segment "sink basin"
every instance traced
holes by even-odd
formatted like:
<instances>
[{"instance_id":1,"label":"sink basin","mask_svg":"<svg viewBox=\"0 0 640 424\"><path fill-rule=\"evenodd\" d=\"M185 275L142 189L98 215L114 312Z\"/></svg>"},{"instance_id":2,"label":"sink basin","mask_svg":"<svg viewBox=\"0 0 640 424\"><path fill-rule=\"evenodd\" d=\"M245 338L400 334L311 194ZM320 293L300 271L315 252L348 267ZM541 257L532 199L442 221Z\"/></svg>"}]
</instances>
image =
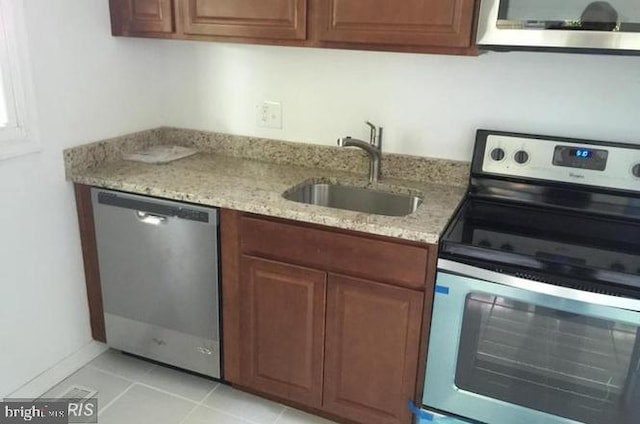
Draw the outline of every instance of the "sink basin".
<instances>
[{"instance_id":1,"label":"sink basin","mask_svg":"<svg viewBox=\"0 0 640 424\"><path fill-rule=\"evenodd\" d=\"M413 195L387 192L373 189L326 183L311 183L294 188L284 193L282 197L297 202L369 213L390 216L404 216L414 212L422 202L423 198Z\"/></svg>"}]
</instances>

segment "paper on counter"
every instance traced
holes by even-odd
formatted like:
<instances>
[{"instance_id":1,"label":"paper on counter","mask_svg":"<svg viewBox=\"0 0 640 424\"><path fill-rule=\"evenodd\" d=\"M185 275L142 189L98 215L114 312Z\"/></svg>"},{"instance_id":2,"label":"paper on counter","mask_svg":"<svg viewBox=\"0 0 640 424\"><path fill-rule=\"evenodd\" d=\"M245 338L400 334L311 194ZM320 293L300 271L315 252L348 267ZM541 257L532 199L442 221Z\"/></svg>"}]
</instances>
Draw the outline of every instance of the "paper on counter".
<instances>
[{"instance_id":1,"label":"paper on counter","mask_svg":"<svg viewBox=\"0 0 640 424\"><path fill-rule=\"evenodd\" d=\"M197 153L197 149L180 146L172 145L162 145L158 146L154 146L147 149L124 155L123 158L127 160L149 163L165 163L193 155L193 154Z\"/></svg>"}]
</instances>

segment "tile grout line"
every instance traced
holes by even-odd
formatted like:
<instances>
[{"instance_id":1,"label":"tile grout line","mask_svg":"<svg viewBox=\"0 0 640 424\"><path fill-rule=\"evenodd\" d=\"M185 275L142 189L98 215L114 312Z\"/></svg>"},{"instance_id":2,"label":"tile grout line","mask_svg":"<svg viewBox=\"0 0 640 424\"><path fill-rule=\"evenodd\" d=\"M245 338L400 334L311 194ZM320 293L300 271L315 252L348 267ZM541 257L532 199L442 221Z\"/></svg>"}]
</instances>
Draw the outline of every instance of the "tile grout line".
<instances>
[{"instance_id":1,"label":"tile grout line","mask_svg":"<svg viewBox=\"0 0 640 424\"><path fill-rule=\"evenodd\" d=\"M100 416L110 407L118 400L128 392L135 384L135 382L131 382L127 388L121 393L116 396L101 409L99 407L98 417Z\"/></svg>"},{"instance_id":2,"label":"tile grout line","mask_svg":"<svg viewBox=\"0 0 640 424\"><path fill-rule=\"evenodd\" d=\"M97 367L93 365L87 364L86 367L89 367L114 377L117 377L130 383L135 383L138 381L117 373Z\"/></svg>"},{"instance_id":3,"label":"tile grout line","mask_svg":"<svg viewBox=\"0 0 640 424\"><path fill-rule=\"evenodd\" d=\"M223 384L219 382L215 382L215 386L208 392L204 396L200 401L195 401L178 394L169 391L149 384L139 380L149 374L160 365L153 364L138 377L134 379L100 367L90 363L85 366L118 378L130 383L127 388L113 399L99 412L99 416L108 408L110 407L136 385L168 395L193 404L192 408L180 422L180 424L184 424L189 417L196 411L199 406L234 418L248 424L263 424L241 416L237 415L232 412L220 409L206 404L205 401ZM282 404L282 410L271 424L277 424L285 413L289 408Z\"/></svg>"},{"instance_id":4,"label":"tile grout line","mask_svg":"<svg viewBox=\"0 0 640 424\"><path fill-rule=\"evenodd\" d=\"M198 407L203 407L206 409L220 413L231 417L247 423L248 424L259 424L252 421L239 416L237 416L227 411L220 410L209 406L204 403L223 383L218 382L201 400L180 424L184 424L188 417L193 414Z\"/></svg>"},{"instance_id":5,"label":"tile grout line","mask_svg":"<svg viewBox=\"0 0 640 424\"><path fill-rule=\"evenodd\" d=\"M273 423L273 424L277 424L285 413L289 408L290 407L284 406L283 410L280 413Z\"/></svg>"},{"instance_id":6,"label":"tile grout line","mask_svg":"<svg viewBox=\"0 0 640 424\"><path fill-rule=\"evenodd\" d=\"M203 406L203 402L219 387L220 383L216 381L216 383L212 389L207 392L204 396L199 402L195 402L195 404L193 407L185 417L181 420L179 424L184 424L193 414L199 407Z\"/></svg>"},{"instance_id":7,"label":"tile grout line","mask_svg":"<svg viewBox=\"0 0 640 424\"><path fill-rule=\"evenodd\" d=\"M180 424L184 424L188 419L194 412L199 406L198 404L194 404L192 408L186 415L179 423Z\"/></svg>"},{"instance_id":8,"label":"tile grout line","mask_svg":"<svg viewBox=\"0 0 640 424\"><path fill-rule=\"evenodd\" d=\"M220 382L205 398L202 402L201 406L206 408L232 417L240 420L247 423L252 424L266 424L255 421L248 418L237 415L232 412L217 408L206 404L205 402L211 395L214 391L224 385ZM283 408L276 418L274 422L270 424L275 424L280 417L288 408L287 406L277 403ZM232 390L237 391L233 386L227 386ZM244 391L239 393L245 393Z\"/></svg>"},{"instance_id":9,"label":"tile grout line","mask_svg":"<svg viewBox=\"0 0 640 424\"><path fill-rule=\"evenodd\" d=\"M143 382L137 381L135 384L148 389L154 390L163 394L178 398L179 399L196 405L200 405L199 404L198 402L175 393L173 393L167 390L153 386Z\"/></svg>"},{"instance_id":10,"label":"tile grout line","mask_svg":"<svg viewBox=\"0 0 640 424\"><path fill-rule=\"evenodd\" d=\"M203 404L204 400L214 392L218 388L221 383L211 380L215 385L209 392L207 392L202 400L198 401L188 398L176 393L167 390L142 381L138 379L133 379L114 372L97 367L94 365L87 364L86 367L90 367L94 369L104 373L121 379L131 384L135 384L167 394L198 405ZM145 376L149 373L155 368L160 366L154 364L150 369L144 372L141 377Z\"/></svg>"},{"instance_id":11,"label":"tile grout line","mask_svg":"<svg viewBox=\"0 0 640 424\"><path fill-rule=\"evenodd\" d=\"M223 414L237 419L248 424L259 424L252 421L232 414L226 411L219 410L215 408L209 406L204 403L223 383L218 382L202 399L198 404L194 406L194 407L180 423L180 424L184 424L190 416L194 413L197 408L202 407L213 411L218 412Z\"/></svg>"},{"instance_id":12,"label":"tile grout line","mask_svg":"<svg viewBox=\"0 0 640 424\"><path fill-rule=\"evenodd\" d=\"M205 395L198 403L200 405L204 405L205 400L209 398L212 394L212 393L216 391L216 390L221 384L220 382L216 382L215 386L206 394Z\"/></svg>"},{"instance_id":13,"label":"tile grout line","mask_svg":"<svg viewBox=\"0 0 640 424\"><path fill-rule=\"evenodd\" d=\"M248 419L244 417L239 416L232 413L231 412L220 409L204 404L200 405L205 408L213 411L218 412L236 419L249 424L265 424L263 423L259 423Z\"/></svg>"},{"instance_id":14,"label":"tile grout line","mask_svg":"<svg viewBox=\"0 0 640 424\"><path fill-rule=\"evenodd\" d=\"M130 383L124 391L118 395L102 408L98 415L100 416L103 412L128 392L132 388L137 385L152 390L174 397L192 404L192 407L182 420L179 422L182 424L193 414L198 407L202 405L205 400L209 396L219 387L220 383L217 382L212 389L208 391L200 401L196 401L185 397L181 395L146 383L140 380L159 367L159 365L154 364L144 372L136 379L132 379L109 370L102 369L92 364L87 364L86 367L90 368L121 379L129 383Z\"/></svg>"}]
</instances>

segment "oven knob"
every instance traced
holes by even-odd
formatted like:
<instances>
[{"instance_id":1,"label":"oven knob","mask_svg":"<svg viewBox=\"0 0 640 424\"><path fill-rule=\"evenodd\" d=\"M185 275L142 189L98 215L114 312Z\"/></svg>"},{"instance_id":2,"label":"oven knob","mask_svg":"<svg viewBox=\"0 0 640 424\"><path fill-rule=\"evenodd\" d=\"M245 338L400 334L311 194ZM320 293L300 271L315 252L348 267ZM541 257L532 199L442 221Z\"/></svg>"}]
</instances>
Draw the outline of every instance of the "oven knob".
<instances>
[{"instance_id":1,"label":"oven knob","mask_svg":"<svg viewBox=\"0 0 640 424\"><path fill-rule=\"evenodd\" d=\"M501 148L494 148L491 152L491 158L496 161L500 161L505 157L505 153L503 149Z\"/></svg>"},{"instance_id":2,"label":"oven knob","mask_svg":"<svg viewBox=\"0 0 640 424\"><path fill-rule=\"evenodd\" d=\"M632 169L632 174L636 177L640 178L640 163L636 164L635 164Z\"/></svg>"},{"instance_id":3,"label":"oven knob","mask_svg":"<svg viewBox=\"0 0 640 424\"><path fill-rule=\"evenodd\" d=\"M623 264L619 262L615 262L610 265L610 269L617 272L624 272L626 268L625 268L624 264Z\"/></svg>"},{"instance_id":4,"label":"oven knob","mask_svg":"<svg viewBox=\"0 0 640 424\"><path fill-rule=\"evenodd\" d=\"M518 164L522 164L526 163L529 159L529 155L525 150L520 150L515 153L514 158L514 159Z\"/></svg>"}]
</instances>

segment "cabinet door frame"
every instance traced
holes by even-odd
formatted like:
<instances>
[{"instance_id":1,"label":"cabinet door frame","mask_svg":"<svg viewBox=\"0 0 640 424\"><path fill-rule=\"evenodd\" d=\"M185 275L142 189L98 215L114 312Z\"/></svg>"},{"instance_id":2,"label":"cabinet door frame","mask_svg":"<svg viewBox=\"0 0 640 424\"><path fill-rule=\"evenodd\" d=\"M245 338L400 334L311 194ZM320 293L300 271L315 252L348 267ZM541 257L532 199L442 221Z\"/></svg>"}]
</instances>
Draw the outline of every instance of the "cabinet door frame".
<instances>
[{"instance_id":1,"label":"cabinet door frame","mask_svg":"<svg viewBox=\"0 0 640 424\"><path fill-rule=\"evenodd\" d=\"M315 38L321 43L347 44L369 46L397 46L404 50L409 46L416 48L424 47L447 48L469 48L472 44L474 27L473 22L475 14L475 0L439 0L454 2L453 16L447 25L415 25L412 30L405 25L389 23L385 24L360 22L340 22L336 9L339 1L357 1L359 0L314 0L314 18ZM387 0L394 4L394 0Z\"/></svg>"},{"instance_id":2,"label":"cabinet door frame","mask_svg":"<svg viewBox=\"0 0 640 424\"><path fill-rule=\"evenodd\" d=\"M110 6L112 18L112 32L114 35L145 34L160 34L165 35L175 33L175 29L174 0L110 0ZM136 2L143 1L157 4L157 13L153 14L142 14L136 12Z\"/></svg>"},{"instance_id":3,"label":"cabinet door frame","mask_svg":"<svg viewBox=\"0 0 640 424\"><path fill-rule=\"evenodd\" d=\"M287 0L292 3L291 18L286 20L246 18L202 17L197 16L196 6L198 1L217 1L215 0L178 0L180 6L181 26L184 34L198 36L210 36L236 38L283 40L305 40L307 36L307 0ZM242 0L236 0L239 4Z\"/></svg>"},{"instance_id":4,"label":"cabinet door frame","mask_svg":"<svg viewBox=\"0 0 640 424\"><path fill-rule=\"evenodd\" d=\"M424 293L420 291L397 287L362 279L330 273L328 277L325 349L325 366L323 400L323 409L327 412L359 422L372 422L384 424L410 423L411 415L406 405L407 400L414 400L418 369ZM398 362L384 363L393 353L367 356L365 352L350 351L351 357L358 356L358 361L368 361L365 365L375 369L377 365L402 368L400 381L389 382L390 392L397 390L394 406L385 409L382 405L365 403L363 397L376 398L378 394L372 395L366 394L367 381L361 381L362 389L358 389L358 397L349 398L349 386L354 387L354 381L347 382L343 379L349 373L344 370L357 365L344 363L344 356L349 355L349 349L375 346L385 349L385 340L380 338L381 344L375 345L378 327L371 327L366 320L365 311L356 309L349 312L353 315L364 314L361 322L350 321L351 325L362 326L363 339L353 340L346 340L344 323L347 310L347 296L381 303L395 302L400 314L404 313L404 346L388 345L390 349L403 354ZM351 328L351 334L360 334ZM365 345L373 340L372 346ZM368 348L368 352L376 350Z\"/></svg>"},{"instance_id":5,"label":"cabinet door frame","mask_svg":"<svg viewBox=\"0 0 640 424\"><path fill-rule=\"evenodd\" d=\"M240 304L242 312L240 320L240 362L241 366L240 383L255 390L275 395L319 409L322 403L326 297L327 273L322 271L247 255L241 255ZM308 313L305 318L306 334L306 351L296 352L295 355L307 355L304 359L306 368L295 377L300 377L298 382L288 381L283 377L260 372L260 349L265 347L260 344L261 335L257 330L261 324L259 311L257 309L259 298L257 285L266 281L269 277L278 282L307 290L306 296ZM273 336L283 338L282 344L286 345L287 333L279 332ZM271 360L286 361L286 352L283 358L261 358L267 363ZM285 368L293 365L282 363ZM270 340L265 345L273 344ZM260 281L261 276L266 279Z\"/></svg>"}]
</instances>

